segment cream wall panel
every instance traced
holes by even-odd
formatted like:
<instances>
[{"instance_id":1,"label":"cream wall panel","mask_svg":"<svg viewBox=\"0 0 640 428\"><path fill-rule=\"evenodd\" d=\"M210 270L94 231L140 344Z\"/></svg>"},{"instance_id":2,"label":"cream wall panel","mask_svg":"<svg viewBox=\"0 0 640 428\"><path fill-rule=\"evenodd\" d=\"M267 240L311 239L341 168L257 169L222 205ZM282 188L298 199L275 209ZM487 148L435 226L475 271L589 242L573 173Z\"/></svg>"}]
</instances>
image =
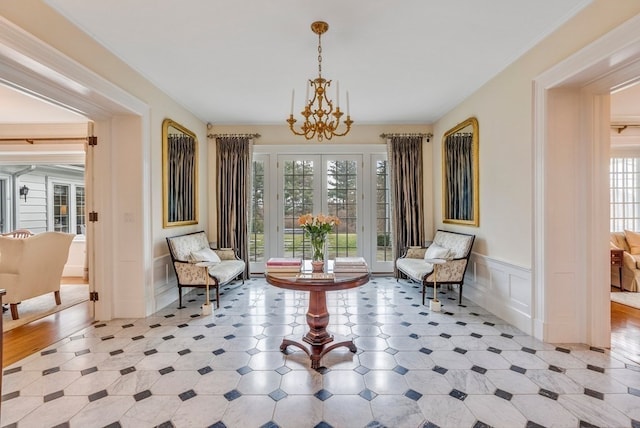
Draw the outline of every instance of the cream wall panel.
<instances>
[{"instance_id":1,"label":"cream wall panel","mask_svg":"<svg viewBox=\"0 0 640 428\"><path fill-rule=\"evenodd\" d=\"M69 250L69 255L62 274L63 277L84 277L84 272L86 257L86 240L73 240Z\"/></svg>"},{"instance_id":2,"label":"cream wall panel","mask_svg":"<svg viewBox=\"0 0 640 428\"><path fill-rule=\"evenodd\" d=\"M165 255L154 259L153 269L154 285L154 296L155 306L158 308L162 308L174 302L178 297L178 291L175 273L171 264L171 260L170 255Z\"/></svg>"},{"instance_id":3,"label":"cream wall panel","mask_svg":"<svg viewBox=\"0 0 640 428\"><path fill-rule=\"evenodd\" d=\"M533 331L532 318L532 301L530 288L531 278L531 270L505 262L488 258L474 252L471 257L463 289L463 296L473 301L494 314L528 334Z\"/></svg>"}]
</instances>

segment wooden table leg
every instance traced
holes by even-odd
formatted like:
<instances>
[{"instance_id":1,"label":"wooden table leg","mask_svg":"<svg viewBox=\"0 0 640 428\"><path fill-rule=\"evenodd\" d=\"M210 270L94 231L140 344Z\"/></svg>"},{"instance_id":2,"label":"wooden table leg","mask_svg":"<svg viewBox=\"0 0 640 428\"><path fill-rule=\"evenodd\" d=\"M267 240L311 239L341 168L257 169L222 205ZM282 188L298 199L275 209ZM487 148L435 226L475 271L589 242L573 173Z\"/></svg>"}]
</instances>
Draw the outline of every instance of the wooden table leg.
<instances>
[{"instance_id":1,"label":"wooden table leg","mask_svg":"<svg viewBox=\"0 0 640 428\"><path fill-rule=\"evenodd\" d=\"M331 344L330 346L325 346L334 340L333 336L329 334L326 328L329 322L329 315L326 304L326 295L325 291L310 291L308 311L306 317L310 329L302 340L311 346L308 347L301 343L288 339L284 339L280 347L281 352L284 352L289 345L295 346L305 351L311 360L311 368L315 369L319 368L321 358L327 353L335 348L344 346L354 353L358 350L352 340L347 340Z\"/></svg>"}]
</instances>

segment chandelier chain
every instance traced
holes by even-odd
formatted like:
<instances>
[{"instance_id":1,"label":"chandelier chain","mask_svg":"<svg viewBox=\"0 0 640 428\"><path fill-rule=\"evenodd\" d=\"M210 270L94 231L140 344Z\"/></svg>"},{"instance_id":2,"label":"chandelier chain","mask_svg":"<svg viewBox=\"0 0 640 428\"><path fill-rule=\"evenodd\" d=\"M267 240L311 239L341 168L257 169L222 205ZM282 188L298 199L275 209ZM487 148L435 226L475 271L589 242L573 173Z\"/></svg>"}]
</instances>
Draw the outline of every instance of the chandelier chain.
<instances>
[{"instance_id":1,"label":"chandelier chain","mask_svg":"<svg viewBox=\"0 0 640 428\"><path fill-rule=\"evenodd\" d=\"M321 65L322 61L322 55L321 38L321 34L319 34L318 37L319 38L318 43L318 67L319 77L321 77L322 69Z\"/></svg>"}]
</instances>

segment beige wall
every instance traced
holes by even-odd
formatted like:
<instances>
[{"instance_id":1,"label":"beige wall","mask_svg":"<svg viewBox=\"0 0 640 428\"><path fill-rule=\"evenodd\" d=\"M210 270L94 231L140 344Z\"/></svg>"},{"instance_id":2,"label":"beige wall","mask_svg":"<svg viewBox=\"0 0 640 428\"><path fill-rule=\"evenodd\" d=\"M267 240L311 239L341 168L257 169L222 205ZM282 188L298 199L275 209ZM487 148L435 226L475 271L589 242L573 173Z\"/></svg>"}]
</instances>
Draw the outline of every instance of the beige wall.
<instances>
[{"instance_id":1,"label":"beige wall","mask_svg":"<svg viewBox=\"0 0 640 428\"><path fill-rule=\"evenodd\" d=\"M446 226L448 228L477 234L474 252L525 268L530 268L532 263L533 193L532 147L533 95L532 84L535 77L633 16L640 13L640 2L628 0L596 0L557 31L548 37L438 121L434 127L435 140L434 153L434 182L440 183L441 165L440 151L442 134L456 124L471 116L478 117L480 140L480 226L476 228ZM437 185L434 190L436 226L441 225L441 190Z\"/></svg>"}]
</instances>

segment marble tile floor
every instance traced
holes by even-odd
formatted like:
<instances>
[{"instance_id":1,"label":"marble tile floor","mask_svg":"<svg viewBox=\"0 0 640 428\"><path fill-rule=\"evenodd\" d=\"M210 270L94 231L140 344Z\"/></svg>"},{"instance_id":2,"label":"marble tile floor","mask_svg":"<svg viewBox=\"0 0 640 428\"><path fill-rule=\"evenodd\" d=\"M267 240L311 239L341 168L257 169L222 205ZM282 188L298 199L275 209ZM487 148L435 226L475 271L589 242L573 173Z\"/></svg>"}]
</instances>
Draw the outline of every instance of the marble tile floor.
<instances>
[{"instance_id":1,"label":"marble tile floor","mask_svg":"<svg viewBox=\"0 0 640 428\"><path fill-rule=\"evenodd\" d=\"M27 427L327 427L640 427L640 366L606 351L581 345L541 343L467 300L457 305L457 290L445 290L438 295L443 304L442 312L432 312L421 304L420 288L408 281L376 276L368 284L356 289L327 293L331 332L352 337L359 350L354 354L342 347L327 354L318 370L311 370L307 355L293 346L283 353L278 350L283 335L299 339L306 331L307 293L274 288L258 277L222 288L222 307L209 316L201 316L202 291L190 292L183 310L174 304L145 319L120 319L96 324L4 369L0 427Z\"/></svg>"}]
</instances>

